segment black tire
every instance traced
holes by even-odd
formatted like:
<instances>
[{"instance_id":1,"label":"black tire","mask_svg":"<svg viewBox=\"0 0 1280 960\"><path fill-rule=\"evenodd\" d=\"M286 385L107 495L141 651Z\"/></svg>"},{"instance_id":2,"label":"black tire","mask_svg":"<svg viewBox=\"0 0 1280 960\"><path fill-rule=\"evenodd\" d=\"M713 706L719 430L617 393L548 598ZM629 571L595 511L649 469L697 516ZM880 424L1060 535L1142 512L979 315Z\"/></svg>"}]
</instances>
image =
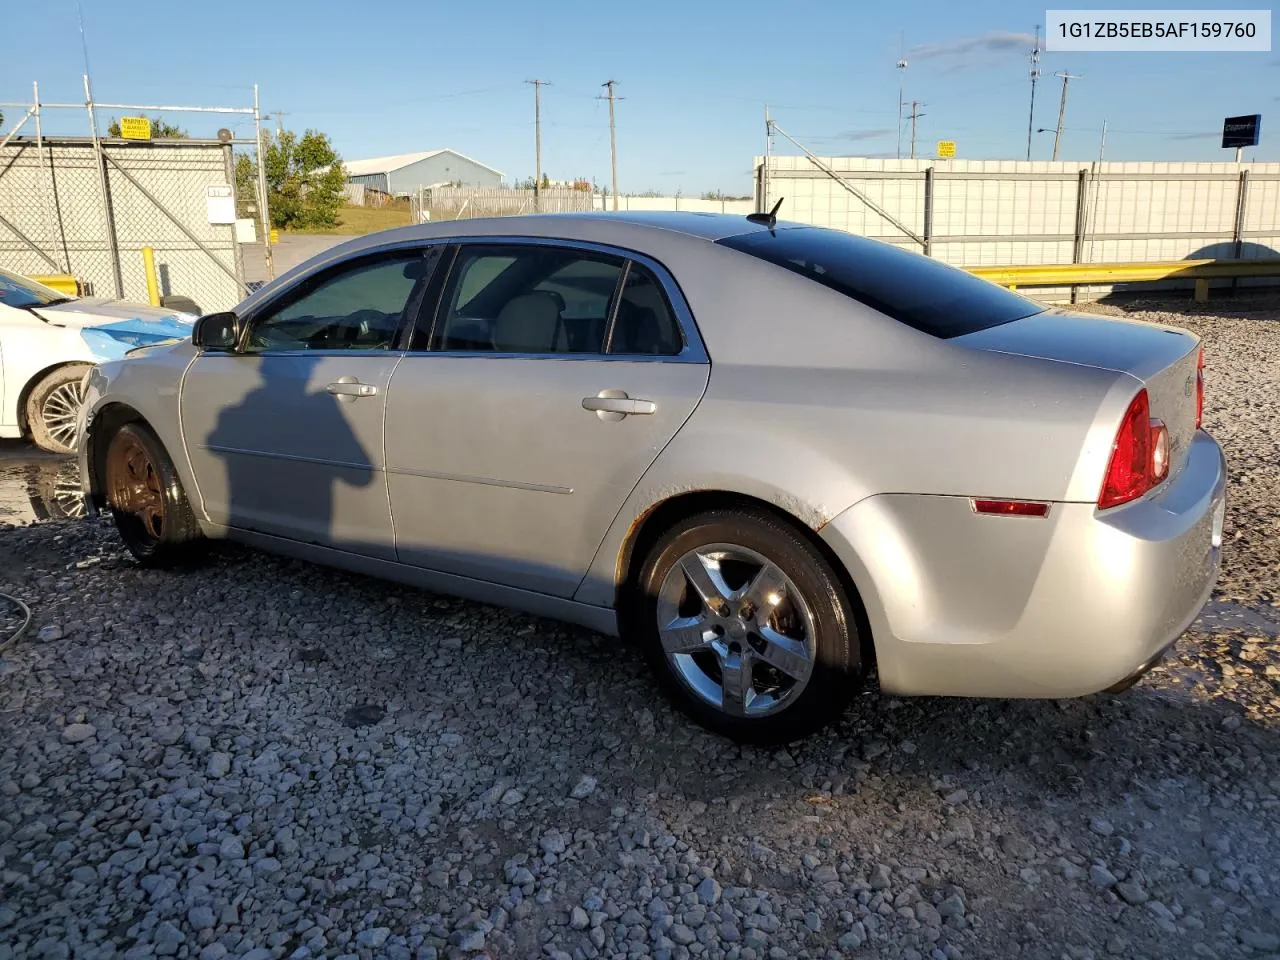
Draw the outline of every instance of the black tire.
<instances>
[{"instance_id":1,"label":"black tire","mask_svg":"<svg viewBox=\"0 0 1280 960\"><path fill-rule=\"evenodd\" d=\"M50 419L53 415L55 405L60 411L70 403L77 409L83 398L79 385L91 365L83 363L72 363L53 369L36 383L27 396L25 411L26 420L32 441L42 450L60 454L75 453L77 436L67 434L65 421L60 422Z\"/></svg>"},{"instance_id":2,"label":"black tire","mask_svg":"<svg viewBox=\"0 0 1280 960\"><path fill-rule=\"evenodd\" d=\"M152 430L143 423L135 421L120 426L108 439L99 477L115 524L126 547L143 567L170 569L189 565L201 559L207 545L170 457Z\"/></svg>"},{"instance_id":3,"label":"black tire","mask_svg":"<svg viewBox=\"0 0 1280 960\"><path fill-rule=\"evenodd\" d=\"M664 533L648 552L624 612L627 632L638 640L660 686L673 703L699 724L730 739L743 743L780 744L806 737L841 716L865 679L856 610L830 563L790 522L762 510L712 510L686 518ZM666 654L659 629L659 595L673 567L692 551L714 544L739 545L777 567L798 591L811 614L813 649L811 672L800 690L764 716L734 715L695 692ZM746 642L762 642L756 637L734 647L751 657ZM768 674L787 681L783 674Z\"/></svg>"}]
</instances>

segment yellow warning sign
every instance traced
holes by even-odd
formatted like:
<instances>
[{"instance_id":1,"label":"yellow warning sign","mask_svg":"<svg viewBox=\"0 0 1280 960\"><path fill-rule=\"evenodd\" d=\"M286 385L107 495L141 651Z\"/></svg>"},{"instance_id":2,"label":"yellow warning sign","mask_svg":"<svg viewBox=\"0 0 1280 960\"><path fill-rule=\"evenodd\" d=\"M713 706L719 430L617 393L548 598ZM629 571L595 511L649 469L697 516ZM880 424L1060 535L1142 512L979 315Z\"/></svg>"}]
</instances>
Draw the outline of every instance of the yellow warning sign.
<instances>
[{"instance_id":1,"label":"yellow warning sign","mask_svg":"<svg viewBox=\"0 0 1280 960\"><path fill-rule=\"evenodd\" d=\"M937 144L937 156L940 158L954 158L956 155L956 142L951 140L940 140Z\"/></svg>"},{"instance_id":2,"label":"yellow warning sign","mask_svg":"<svg viewBox=\"0 0 1280 960\"><path fill-rule=\"evenodd\" d=\"M121 117L119 122L120 134L123 139L149 141L152 137L150 120L145 117Z\"/></svg>"}]
</instances>

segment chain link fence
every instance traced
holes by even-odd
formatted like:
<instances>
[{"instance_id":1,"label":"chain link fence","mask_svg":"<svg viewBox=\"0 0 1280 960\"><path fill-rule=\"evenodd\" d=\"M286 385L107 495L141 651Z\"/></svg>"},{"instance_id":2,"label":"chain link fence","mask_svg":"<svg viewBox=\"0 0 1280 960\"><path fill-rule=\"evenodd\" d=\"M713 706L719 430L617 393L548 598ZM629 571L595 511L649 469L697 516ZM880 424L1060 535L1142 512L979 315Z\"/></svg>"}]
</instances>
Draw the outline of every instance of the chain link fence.
<instances>
[{"instance_id":1,"label":"chain link fence","mask_svg":"<svg viewBox=\"0 0 1280 960\"><path fill-rule=\"evenodd\" d=\"M445 220L541 213L555 213L589 211L593 209L593 195L588 191L562 187L552 187L536 191L532 189L500 187L491 188L458 187L449 186L422 189L410 197L411 220L416 223L428 220Z\"/></svg>"},{"instance_id":2,"label":"chain link fence","mask_svg":"<svg viewBox=\"0 0 1280 960\"><path fill-rule=\"evenodd\" d=\"M231 144L204 140L174 140L143 143L101 140L100 155L91 138L43 138L39 144L32 138L13 138L0 152L0 266L23 275L70 273L83 283L87 294L146 302L148 293L141 249L153 248L163 302L207 312L229 308L244 298L245 284L234 223L211 223L210 192L235 191Z\"/></svg>"}]
</instances>

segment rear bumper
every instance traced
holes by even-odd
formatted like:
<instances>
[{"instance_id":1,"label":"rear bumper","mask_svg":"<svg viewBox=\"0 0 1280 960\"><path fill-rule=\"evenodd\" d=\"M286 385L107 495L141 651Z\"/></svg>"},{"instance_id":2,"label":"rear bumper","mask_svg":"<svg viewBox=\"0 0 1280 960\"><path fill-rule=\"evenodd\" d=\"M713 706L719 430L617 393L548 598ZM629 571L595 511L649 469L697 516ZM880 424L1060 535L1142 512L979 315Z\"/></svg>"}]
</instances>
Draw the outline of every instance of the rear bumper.
<instances>
[{"instance_id":1,"label":"rear bumper","mask_svg":"<svg viewBox=\"0 0 1280 960\"><path fill-rule=\"evenodd\" d=\"M976 515L965 497L884 495L868 498L838 516L821 533L849 570L865 604L872 631L881 686L889 693L997 697L1073 697L1108 689L1148 669L1194 620L1212 592L1219 570L1226 481L1226 463L1217 442L1201 431L1193 438L1184 468L1152 497L1100 513L1091 503L1054 503L1047 519Z\"/></svg>"}]
</instances>

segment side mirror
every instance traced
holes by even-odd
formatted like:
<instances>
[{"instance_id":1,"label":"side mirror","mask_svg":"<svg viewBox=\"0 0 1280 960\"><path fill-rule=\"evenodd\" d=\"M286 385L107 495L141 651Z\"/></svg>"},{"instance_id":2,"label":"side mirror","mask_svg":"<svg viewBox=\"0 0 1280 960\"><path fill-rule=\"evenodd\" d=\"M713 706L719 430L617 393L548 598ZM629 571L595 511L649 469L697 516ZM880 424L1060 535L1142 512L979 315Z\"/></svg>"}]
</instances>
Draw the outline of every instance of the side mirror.
<instances>
[{"instance_id":1,"label":"side mirror","mask_svg":"<svg viewBox=\"0 0 1280 960\"><path fill-rule=\"evenodd\" d=\"M242 325L240 318L234 312L226 311L206 315L199 318L194 325L192 336L193 343L196 347L210 351L231 352L235 350L239 341Z\"/></svg>"}]
</instances>

